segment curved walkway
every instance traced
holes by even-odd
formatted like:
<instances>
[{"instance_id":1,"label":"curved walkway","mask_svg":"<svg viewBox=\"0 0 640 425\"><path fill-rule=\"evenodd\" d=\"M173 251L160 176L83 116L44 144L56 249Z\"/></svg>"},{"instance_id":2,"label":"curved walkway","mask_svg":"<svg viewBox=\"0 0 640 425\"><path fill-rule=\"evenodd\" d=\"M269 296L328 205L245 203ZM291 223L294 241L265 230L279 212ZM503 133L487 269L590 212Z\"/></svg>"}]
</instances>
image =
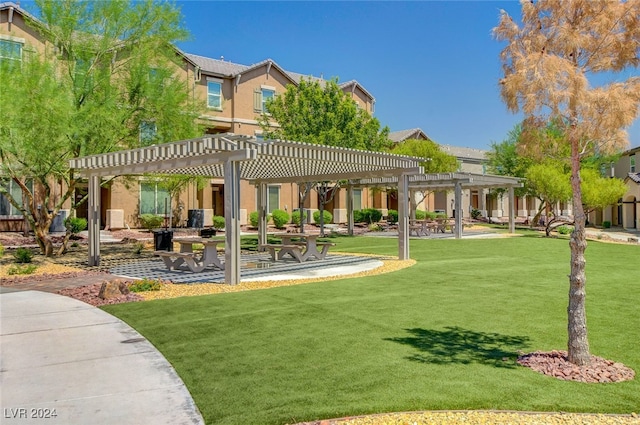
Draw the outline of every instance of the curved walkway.
<instances>
[{"instance_id":1,"label":"curved walkway","mask_svg":"<svg viewBox=\"0 0 640 425\"><path fill-rule=\"evenodd\" d=\"M0 334L2 341L0 352L0 407L3 424L146 424L203 424L204 422L187 389L172 367L153 345L125 323L101 310L71 298L39 291L21 291L0 293Z\"/></svg>"}]
</instances>

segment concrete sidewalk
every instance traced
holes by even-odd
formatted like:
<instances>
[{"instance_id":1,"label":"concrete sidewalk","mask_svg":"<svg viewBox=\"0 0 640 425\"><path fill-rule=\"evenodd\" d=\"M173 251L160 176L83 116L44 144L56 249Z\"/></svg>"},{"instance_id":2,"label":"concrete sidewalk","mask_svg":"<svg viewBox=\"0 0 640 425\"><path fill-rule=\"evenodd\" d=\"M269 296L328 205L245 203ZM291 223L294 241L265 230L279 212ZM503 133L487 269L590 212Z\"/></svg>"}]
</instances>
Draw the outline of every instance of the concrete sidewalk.
<instances>
[{"instance_id":1,"label":"concrete sidewalk","mask_svg":"<svg viewBox=\"0 0 640 425\"><path fill-rule=\"evenodd\" d=\"M0 423L6 424L204 424L203 420L187 389L172 367L153 345L125 323L101 310L68 297L37 291L0 293Z\"/></svg>"}]
</instances>

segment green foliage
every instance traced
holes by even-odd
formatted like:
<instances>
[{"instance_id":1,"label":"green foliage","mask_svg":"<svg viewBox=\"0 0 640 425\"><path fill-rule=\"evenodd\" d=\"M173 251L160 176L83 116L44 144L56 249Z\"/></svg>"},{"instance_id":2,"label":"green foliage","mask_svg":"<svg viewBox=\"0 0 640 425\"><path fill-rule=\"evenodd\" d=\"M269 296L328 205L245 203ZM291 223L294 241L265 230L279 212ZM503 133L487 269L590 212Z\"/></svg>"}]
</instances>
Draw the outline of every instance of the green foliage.
<instances>
[{"instance_id":1,"label":"green foliage","mask_svg":"<svg viewBox=\"0 0 640 425\"><path fill-rule=\"evenodd\" d=\"M569 175L558 163L547 162L531 165L526 173L526 177L530 185L543 200L551 204L558 202L563 202L569 200L572 194Z\"/></svg>"},{"instance_id":2,"label":"green foliage","mask_svg":"<svg viewBox=\"0 0 640 425\"><path fill-rule=\"evenodd\" d=\"M353 217L354 223L361 223L365 221L363 212L360 210L354 210L353 213Z\"/></svg>"},{"instance_id":3,"label":"green foliage","mask_svg":"<svg viewBox=\"0 0 640 425\"><path fill-rule=\"evenodd\" d=\"M382 218L382 212L374 208L367 208L358 211L360 215L358 216L359 220L356 220L356 211L354 211L354 222L365 222L370 224L379 222Z\"/></svg>"},{"instance_id":4,"label":"green foliage","mask_svg":"<svg viewBox=\"0 0 640 425\"><path fill-rule=\"evenodd\" d=\"M300 210L294 210L291 215L291 219L292 223L298 226L301 224L301 215ZM307 215L306 211L302 211L302 220L306 220L307 216Z\"/></svg>"},{"instance_id":5,"label":"green foliage","mask_svg":"<svg viewBox=\"0 0 640 425\"><path fill-rule=\"evenodd\" d=\"M161 227L164 222L164 218L160 216L153 214L143 214L140 216L140 220L142 227L150 231L151 231L155 228Z\"/></svg>"},{"instance_id":6,"label":"green foliage","mask_svg":"<svg viewBox=\"0 0 640 425\"><path fill-rule=\"evenodd\" d=\"M471 217L476 220L480 218L482 213L481 212L480 210L473 208L472 207L471 213Z\"/></svg>"},{"instance_id":7,"label":"green foliage","mask_svg":"<svg viewBox=\"0 0 640 425\"><path fill-rule=\"evenodd\" d=\"M18 247L13 254L15 259L17 263L31 263L33 258L33 253L30 249L23 247Z\"/></svg>"},{"instance_id":8,"label":"green foliage","mask_svg":"<svg viewBox=\"0 0 640 425\"><path fill-rule=\"evenodd\" d=\"M224 217L220 216L213 216L213 227L218 230L220 229L224 229L226 224L225 219Z\"/></svg>"},{"instance_id":9,"label":"green foliage","mask_svg":"<svg viewBox=\"0 0 640 425\"><path fill-rule=\"evenodd\" d=\"M569 226L564 225L557 227L557 229L556 229L559 234L564 235L570 234L573 230L573 228Z\"/></svg>"},{"instance_id":10,"label":"green foliage","mask_svg":"<svg viewBox=\"0 0 640 425\"><path fill-rule=\"evenodd\" d=\"M379 121L362 108L358 108L354 102L339 86L336 79L328 81L321 86L319 82L302 78L298 85L288 85L286 91L267 102L268 114L261 115L259 122L266 138L277 138L324 145L379 151L391 145L388 137L389 129L385 126L381 131ZM272 122L277 122L279 127L272 126Z\"/></svg>"},{"instance_id":11,"label":"green foliage","mask_svg":"<svg viewBox=\"0 0 640 425\"><path fill-rule=\"evenodd\" d=\"M424 220L428 215L429 217L430 218L435 218L435 213L428 212L421 210L417 210L416 209L415 214L416 219L420 220Z\"/></svg>"},{"instance_id":12,"label":"green foliage","mask_svg":"<svg viewBox=\"0 0 640 425\"><path fill-rule=\"evenodd\" d=\"M443 151L437 143L430 140L423 140L409 139L398 144L390 150L395 154L419 157L426 158L421 164L424 167L425 173L450 172L455 172L458 168L458 162L456 157Z\"/></svg>"},{"instance_id":13,"label":"green foliage","mask_svg":"<svg viewBox=\"0 0 640 425\"><path fill-rule=\"evenodd\" d=\"M70 217L65 220L65 226L69 231L72 235L76 235L82 231L87 230L87 220L83 218L77 217Z\"/></svg>"},{"instance_id":14,"label":"green foliage","mask_svg":"<svg viewBox=\"0 0 640 425\"><path fill-rule=\"evenodd\" d=\"M157 279L152 279L146 278L139 281L137 281L129 285L129 290L132 292L139 292L158 291L162 289L162 282Z\"/></svg>"},{"instance_id":15,"label":"green foliage","mask_svg":"<svg viewBox=\"0 0 640 425\"><path fill-rule=\"evenodd\" d=\"M618 200L624 196L627 190L626 184L621 179L613 179L601 176L597 169L583 168L580 175L581 177L582 199L583 203L588 209L603 208L607 206L617 204Z\"/></svg>"},{"instance_id":16,"label":"green foliage","mask_svg":"<svg viewBox=\"0 0 640 425\"><path fill-rule=\"evenodd\" d=\"M271 217L275 227L279 229L284 228L289 221L290 219L290 215L285 211L278 209L277 209L272 212Z\"/></svg>"},{"instance_id":17,"label":"green foliage","mask_svg":"<svg viewBox=\"0 0 640 425\"><path fill-rule=\"evenodd\" d=\"M29 265L19 266L10 266L7 270L7 274L10 275L27 275L32 274L36 271L37 267L35 264L27 264Z\"/></svg>"},{"instance_id":18,"label":"green foliage","mask_svg":"<svg viewBox=\"0 0 640 425\"><path fill-rule=\"evenodd\" d=\"M5 248L3 244L0 243L0 257L2 257L3 256L5 252Z\"/></svg>"},{"instance_id":19,"label":"green foliage","mask_svg":"<svg viewBox=\"0 0 640 425\"><path fill-rule=\"evenodd\" d=\"M328 224L332 222L333 217L331 213L327 210L323 210L323 222L324 224ZM319 223L320 221L320 212L321 211L317 210L313 212L313 218L315 223Z\"/></svg>"},{"instance_id":20,"label":"green foliage","mask_svg":"<svg viewBox=\"0 0 640 425\"><path fill-rule=\"evenodd\" d=\"M136 255L140 255L144 249L144 244L140 242L134 243L133 250Z\"/></svg>"},{"instance_id":21,"label":"green foliage","mask_svg":"<svg viewBox=\"0 0 640 425\"><path fill-rule=\"evenodd\" d=\"M388 210L387 221L392 224L399 222L398 221L398 211L396 210L390 209Z\"/></svg>"},{"instance_id":22,"label":"green foliage","mask_svg":"<svg viewBox=\"0 0 640 425\"><path fill-rule=\"evenodd\" d=\"M249 221L251 226L254 227L258 227L259 215L257 211L256 211L249 213ZM271 218L272 217L271 214L267 214L267 220L268 222Z\"/></svg>"},{"instance_id":23,"label":"green foliage","mask_svg":"<svg viewBox=\"0 0 640 425\"><path fill-rule=\"evenodd\" d=\"M99 1L43 1L35 1L33 13L40 22L27 21L34 31L47 37L49 44L57 47L37 53L28 48L22 58L19 73L0 65L2 126L12 130L0 132L0 171L3 176L16 180L33 179L34 186L43 190L42 197L56 201L52 208L54 214L71 199L80 176L69 172L69 159L89 155L194 137L200 134L197 123L198 108L186 86L186 78L175 72L175 66L179 59L170 44L188 38L179 10L171 2ZM36 231L36 237L48 256L53 254L52 242L48 234L49 223L28 210L23 210ZM70 189L57 196L51 193L53 180ZM31 199L35 194L29 185L22 188L23 194ZM142 138L140 129L146 125L154 128ZM8 199L18 209L22 196ZM47 219L47 210L40 212ZM46 140L46 149L41 145Z\"/></svg>"},{"instance_id":24,"label":"green foliage","mask_svg":"<svg viewBox=\"0 0 640 425\"><path fill-rule=\"evenodd\" d=\"M603 228L607 229L611 227L611 222L609 221L603 221L602 226Z\"/></svg>"}]
</instances>

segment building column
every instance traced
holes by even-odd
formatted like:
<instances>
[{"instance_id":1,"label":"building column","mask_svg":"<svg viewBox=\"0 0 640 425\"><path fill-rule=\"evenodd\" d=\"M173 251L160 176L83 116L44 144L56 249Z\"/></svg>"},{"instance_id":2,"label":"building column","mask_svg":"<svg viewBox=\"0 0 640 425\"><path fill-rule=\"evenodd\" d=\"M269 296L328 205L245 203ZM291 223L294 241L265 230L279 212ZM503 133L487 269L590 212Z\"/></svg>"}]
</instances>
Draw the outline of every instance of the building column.
<instances>
[{"instance_id":1,"label":"building column","mask_svg":"<svg viewBox=\"0 0 640 425\"><path fill-rule=\"evenodd\" d=\"M258 246L267 244L267 227L268 225L266 208L267 204L267 184L262 182L257 184L257 200L258 222Z\"/></svg>"},{"instance_id":2,"label":"building column","mask_svg":"<svg viewBox=\"0 0 640 425\"><path fill-rule=\"evenodd\" d=\"M353 237L354 231L354 217L353 213L354 209L353 192L353 187L350 183L347 186L347 222L348 234Z\"/></svg>"},{"instance_id":3,"label":"building column","mask_svg":"<svg viewBox=\"0 0 640 425\"><path fill-rule=\"evenodd\" d=\"M455 235L455 239L461 239L462 235L462 219L463 215L462 210L462 198L463 194L462 189L462 183L458 181L455 184L455 188L454 209L456 213L454 221L455 221L455 229L454 233Z\"/></svg>"},{"instance_id":4,"label":"building column","mask_svg":"<svg viewBox=\"0 0 640 425\"><path fill-rule=\"evenodd\" d=\"M239 217L240 211L240 163L237 161L227 160L224 165L224 178L225 190L224 197L225 219L225 283L232 285L237 285L240 281L240 221Z\"/></svg>"},{"instance_id":5,"label":"building column","mask_svg":"<svg viewBox=\"0 0 640 425\"><path fill-rule=\"evenodd\" d=\"M508 189L509 211L509 232L511 233L515 233L515 212L514 193L514 189L511 185Z\"/></svg>"}]
</instances>

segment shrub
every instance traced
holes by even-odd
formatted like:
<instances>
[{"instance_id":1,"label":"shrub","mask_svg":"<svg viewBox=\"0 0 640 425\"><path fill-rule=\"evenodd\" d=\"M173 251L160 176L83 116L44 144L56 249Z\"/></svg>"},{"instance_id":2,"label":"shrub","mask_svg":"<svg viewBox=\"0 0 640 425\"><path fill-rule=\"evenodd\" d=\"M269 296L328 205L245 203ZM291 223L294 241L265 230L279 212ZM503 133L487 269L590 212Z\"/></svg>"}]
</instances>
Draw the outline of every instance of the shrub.
<instances>
[{"instance_id":1,"label":"shrub","mask_svg":"<svg viewBox=\"0 0 640 425\"><path fill-rule=\"evenodd\" d=\"M133 245L133 250L135 254L140 255L144 249L144 244L140 242L138 242Z\"/></svg>"},{"instance_id":2,"label":"shrub","mask_svg":"<svg viewBox=\"0 0 640 425\"><path fill-rule=\"evenodd\" d=\"M132 292L138 292L157 291L162 288L162 282L157 279L152 279L146 278L139 281L137 281L129 285L129 290Z\"/></svg>"},{"instance_id":3,"label":"shrub","mask_svg":"<svg viewBox=\"0 0 640 425\"><path fill-rule=\"evenodd\" d=\"M37 266L33 264L28 264L30 265L20 266L12 266L7 269L7 274L10 275L28 275L34 273L37 268Z\"/></svg>"},{"instance_id":4,"label":"shrub","mask_svg":"<svg viewBox=\"0 0 640 425\"><path fill-rule=\"evenodd\" d=\"M609 221L603 221L602 226L603 228L607 229L611 227L611 222Z\"/></svg>"},{"instance_id":5,"label":"shrub","mask_svg":"<svg viewBox=\"0 0 640 425\"><path fill-rule=\"evenodd\" d=\"M477 220L478 219L481 217L481 211L477 209L473 208L472 208L471 212L471 216L472 218Z\"/></svg>"},{"instance_id":6,"label":"shrub","mask_svg":"<svg viewBox=\"0 0 640 425\"><path fill-rule=\"evenodd\" d=\"M559 234L564 235L570 234L573 230L573 228L569 226L563 225L561 226L560 226L556 229Z\"/></svg>"},{"instance_id":7,"label":"shrub","mask_svg":"<svg viewBox=\"0 0 640 425\"><path fill-rule=\"evenodd\" d=\"M250 224L252 227L257 227L258 225L259 215L257 211L254 211L249 214L249 218Z\"/></svg>"},{"instance_id":8,"label":"shrub","mask_svg":"<svg viewBox=\"0 0 640 425\"><path fill-rule=\"evenodd\" d=\"M354 221L355 223L359 223L364 222L364 215L362 211L360 210L355 210L353 211Z\"/></svg>"},{"instance_id":9,"label":"shrub","mask_svg":"<svg viewBox=\"0 0 640 425\"><path fill-rule=\"evenodd\" d=\"M430 218L435 218L435 213L430 213L420 210L416 210L415 213L415 218L419 220L424 220L428 215L429 217Z\"/></svg>"},{"instance_id":10,"label":"shrub","mask_svg":"<svg viewBox=\"0 0 640 425\"><path fill-rule=\"evenodd\" d=\"M224 229L225 227L225 218L221 216L213 216L213 227L218 230L219 229Z\"/></svg>"},{"instance_id":11,"label":"shrub","mask_svg":"<svg viewBox=\"0 0 640 425\"><path fill-rule=\"evenodd\" d=\"M2 257L3 256L5 251L5 247L0 243L0 257Z\"/></svg>"},{"instance_id":12,"label":"shrub","mask_svg":"<svg viewBox=\"0 0 640 425\"><path fill-rule=\"evenodd\" d=\"M65 226L69 231L72 235L76 235L80 232L87 229L87 220L83 218L75 217L70 217L65 220Z\"/></svg>"},{"instance_id":13,"label":"shrub","mask_svg":"<svg viewBox=\"0 0 640 425\"><path fill-rule=\"evenodd\" d=\"M19 247L21 248L17 248L13 255L14 255L15 258L17 263L32 263L33 253L29 248Z\"/></svg>"},{"instance_id":14,"label":"shrub","mask_svg":"<svg viewBox=\"0 0 640 425\"><path fill-rule=\"evenodd\" d=\"M276 228L280 229L285 227L287 223L288 223L290 219L290 215L285 211L277 209L272 212L271 217Z\"/></svg>"},{"instance_id":15,"label":"shrub","mask_svg":"<svg viewBox=\"0 0 640 425\"><path fill-rule=\"evenodd\" d=\"M323 210L323 223L326 224L332 223L331 222L333 218L332 214L328 211L327 210ZM313 212L313 218L316 224L320 222L320 211L318 210Z\"/></svg>"},{"instance_id":16,"label":"shrub","mask_svg":"<svg viewBox=\"0 0 640 425\"><path fill-rule=\"evenodd\" d=\"M390 224L394 224L398 222L398 212L399 211L390 209L388 212L387 220Z\"/></svg>"},{"instance_id":17,"label":"shrub","mask_svg":"<svg viewBox=\"0 0 640 425\"><path fill-rule=\"evenodd\" d=\"M385 230L377 223L371 223L373 224L369 224L368 229L373 232L379 232Z\"/></svg>"},{"instance_id":18,"label":"shrub","mask_svg":"<svg viewBox=\"0 0 640 425\"><path fill-rule=\"evenodd\" d=\"M361 210L361 211L363 215L363 221L367 223L375 223L380 221L382 217L382 212L374 208L369 208Z\"/></svg>"},{"instance_id":19,"label":"shrub","mask_svg":"<svg viewBox=\"0 0 640 425\"><path fill-rule=\"evenodd\" d=\"M164 221L163 217L153 214L142 214L140 217L140 221L143 227L151 232L155 228L161 227Z\"/></svg>"},{"instance_id":20,"label":"shrub","mask_svg":"<svg viewBox=\"0 0 640 425\"><path fill-rule=\"evenodd\" d=\"M293 224L299 226L301 222L301 215L300 210L294 210L291 215L291 219ZM302 220L306 220L307 216L306 211L303 211L302 216Z\"/></svg>"}]
</instances>

